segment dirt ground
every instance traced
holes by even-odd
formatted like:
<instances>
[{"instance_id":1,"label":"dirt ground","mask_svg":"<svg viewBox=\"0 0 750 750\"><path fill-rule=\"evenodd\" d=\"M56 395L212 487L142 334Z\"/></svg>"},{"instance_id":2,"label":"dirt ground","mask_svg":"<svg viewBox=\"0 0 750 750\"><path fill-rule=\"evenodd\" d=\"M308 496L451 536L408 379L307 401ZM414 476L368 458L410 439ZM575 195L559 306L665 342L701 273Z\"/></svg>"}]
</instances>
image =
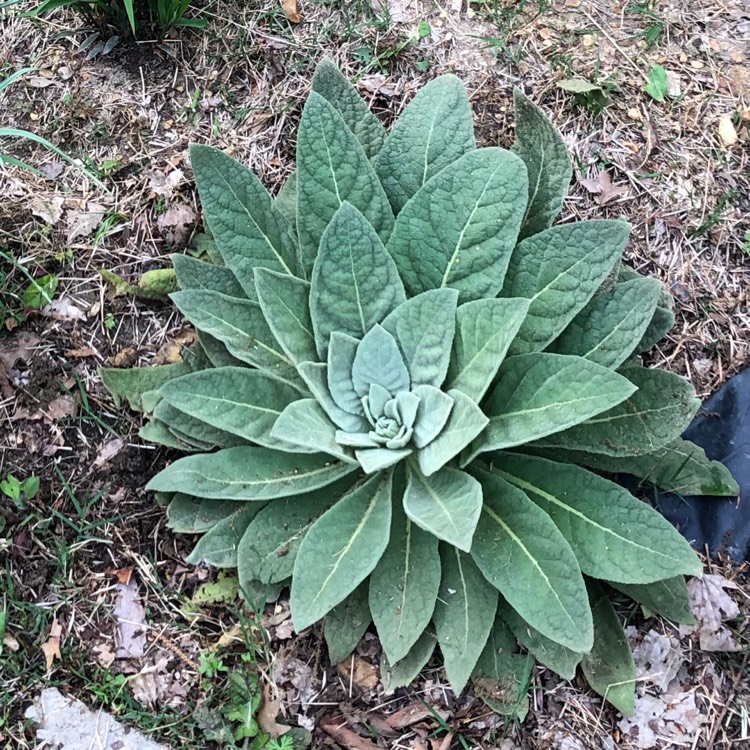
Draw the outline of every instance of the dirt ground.
<instances>
[{"instance_id":1,"label":"dirt ground","mask_svg":"<svg viewBox=\"0 0 750 750\"><path fill-rule=\"evenodd\" d=\"M39 147L0 139L0 151L29 161L45 173L37 176L5 164L0 171L0 476L40 477L40 493L24 504L0 503L0 613L7 611L7 630L0 652L0 748L35 748L33 727L23 714L41 686L53 685L180 749L228 746L229 707L238 705L232 674L241 674L262 728L274 734L275 718L312 734L313 747L429 749L481 748L578 750L622 748L750 748L750 681L747 668L750 604L747 568L724 560L709 561L719 625L739 651L709 652L700 632L689 634L623 605L633 643L644 654L655 644L671 658L656 663L643 656L638 720L627 723L580 682L563 682L541 667L535 671L526 719L496 717L470 692L454 697L434 661L411 688L385 696L378 675L379 646L374 635L365 636L352 662L332 668L318 628L294 635L285 598L255 615L242 611L228 579L184 563L193 541L166 529L164 512L142 486L173 454L139 441L139 416L112 404L96 368L174 362L192 334L169 304L118 291L98 273L105 268L135 285L145 271L169 266L169 252L183 252L202 223L186 149L190 142L210 143L246 162L274 192L292 170L296 128L316 61L327 53L352 77L377 114L388 124L423 83L444 71L458 74L470 90L480 146L512 143L512 87L518 85L544 107L564 136L574 158L575 178L562 218L619 217L634 224L626 259L664 282L674 295L678 324L651 356L653 362L689 377L703 397L747 364L750 352L750 1L687 0L628 2L553 0L546 2L362 0L321 5L299 0L296 24L288 2L232 0L217 7L198 2L208 28L121 41L108 55L89 56L80 17L64 9L37 20L18 16L34 3L23 2L0 11L0 78L26 65L35 69L0 96L0 125L28 129L52 141L86 168L86 173ZM29 279L57 276L52 305L28 304ZM644 92L653 65L667 69L669 92L662 102ZM133 619L148 626L130 633L129 652L123 654L117 621L126 607ZM571 80L591 84L583 94L565 90Z\"/></svg>"}]
</instances>

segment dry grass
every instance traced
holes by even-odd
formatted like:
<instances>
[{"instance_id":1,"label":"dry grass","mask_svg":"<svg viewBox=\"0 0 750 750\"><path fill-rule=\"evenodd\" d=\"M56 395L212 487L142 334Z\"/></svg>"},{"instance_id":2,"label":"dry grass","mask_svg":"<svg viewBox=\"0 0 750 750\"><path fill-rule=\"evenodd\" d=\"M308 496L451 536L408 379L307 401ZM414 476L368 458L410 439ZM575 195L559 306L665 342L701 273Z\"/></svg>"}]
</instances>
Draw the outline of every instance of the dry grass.
<instances>
[{"instance_id":1,"label":"dry grass","mask_svg":"<svg viewBox=\"0 0 750 750\"><path fill-rule=\"evenodd\" d=\"M24 603L28 632L17 636L32 677L8 678L20 707L46 679L70 686L88 701L118 706L121 715L143 724L137 705L113 693L93 648L112 643L113 571L133 566L149 609L150 647L135 671L159 665L181 675L183 707L201 705L196 659L231 631L236 619L221 606L187 617L184 606L206 574L182 564L189 543L165 531L163 514L140 489L165 456L136 439L136 419L111 405L95 373L99 364L144 364L170 355L168 345L186 335L182 323L168 306L115 295L95 270L106 267L135 282L145 270L167 265L169 252L183 248L200 215L186 151L189 141L211 143L249 164L274 191L291 172L296 128L315 62L325 54L333 56L384 120L390 122L424 81L449 70L460 75L470 90L481 145L508 145L512 139L511 87L520 85L551 114L575 157L576 180L562 218L623 217L634 225L627 256L636 267L660 278L675 296L678 325L653 354L653 361L689 377L704 396L745 365L750 351L747 257L750 252L750 170L748 162L750 111L749 11L739 0L614 3L562 0L544 3L393 0L385 7L358 2L324 7L300 0L301 24L290 24L275 0L207 7L208 30L171 35L163 41L122 42L109 56L89 60L77 48L85 34L59 37L80 23L71 13L59 12L37 22L17 17L18 4L0 18L0 72L31 65L40 69L0 98L0 121L40 133L92 168L97 168L111 192L102 191L80 172L66 165L56 181L0 166L0 242L35 276L56 271L62 282L57 294L83 311L81 320L33 317L23 324L43 341L14 396L0 402L6 429L0 437L0 472L42 476L42 492L29 522L0 555L7 563L6 589ZM390 701L375 690L361 691L325 665L318 632L294 639L278 638L259 652L260 664L273 682L274 662L289 665L312 680L313 696L302 702L293 681L281 682L289 712L313 717L339 710L355 728L389 715L408 701L422 699L447 713L451 727L486 748L628 748L638 746L618 729L616 714L578 684L562 683L540 667L535 671L531 712L523 724L504 723L470 696L457 701L433 666L409 694ZM750 696L744 664L691 651L689 668L707 722L686 748L750 748L747 730ZM64 626L63 657L46 676L39 649L55 617ZM435 722L424 721L384 741L386 747L428 747ZM676 95L658 103L642 91L654 63L667 68ZM573 97L555 85L568 78L585 78L606 92L606 106ZM67 388L77 396L77 415L60 419L34 417ZM30 735L17 712L0 733L8 748L31 747ZM580 181L603 173L620 189L601 203ZM42 150L19 144L17 154L57 172L59 160ZM93 462L113 433L125 438L121 454L98 468ZM731 116L739 141L729 147L719 138L719 122ZM177 705L171 737L192 748ZM376 644L364 641L359 656L374 661ZM71 498L93 502L83 518ZM173 227L164 219L177 206L181 220ZM62 516L77 517L78 530L65 526ZM650 46L645 35L656 26L661 30ZM430 31L420 38L418 23L427 21ZM9 277L14 284L24 283L16 268ZM89 396L86 410L75 379ZM99 217L85 232L86 217ZM17 330L0 335L10 342Z\"/></svg>"}]
</instances>

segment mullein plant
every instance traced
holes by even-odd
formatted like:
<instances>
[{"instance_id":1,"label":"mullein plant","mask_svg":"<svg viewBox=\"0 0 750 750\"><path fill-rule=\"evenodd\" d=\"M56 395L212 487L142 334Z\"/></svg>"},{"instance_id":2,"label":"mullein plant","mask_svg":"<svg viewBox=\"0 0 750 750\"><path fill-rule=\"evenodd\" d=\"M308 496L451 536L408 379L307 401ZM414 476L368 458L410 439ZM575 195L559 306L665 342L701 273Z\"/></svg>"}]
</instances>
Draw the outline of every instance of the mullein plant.
<instances>
[{"instance_id":1,"label":"mullein plant","mask_svg":"<svg viewBox=\"0 0 750 750\"><path fill-rule=\"evenodd\" d=\"M201 535L188 561L237 569L241 591L250 599L289 587L293 623L299 632L321 620L332 663L344 659L372 623L382 646L381 674L387 691L411 683L439 646L448 680L457 694L468 684L496 711L523 717L534 657L566 679L580 666L591 687L626 714L633 710L635 670L627 640L609 598L624 595L674 622L692 622L684 575L701 575L701 561L680 534L655 510L603 475L623 473L672 492L731 495L738 489L729 472L680 435L700 404L689 382L671 372L643 367L640 358L675 322L670 299L660 284L620 264L630 227L623 221L595 220L555 224L572 175L566 146L543 112L516 89L516 142L510 150L477 147L466 89L453 74L436 78L418 92L388 133L331 61L318 65L299 126L295 172L274 201L253 172L216 149L194 144L190 155L210 237L203 237L206 260L173 255L179 290L170 297L198 334L180 364L101 372L110 391L149 416L142 438L185 452L149 482L175 531Z\"/></svg>"}]
</instances>

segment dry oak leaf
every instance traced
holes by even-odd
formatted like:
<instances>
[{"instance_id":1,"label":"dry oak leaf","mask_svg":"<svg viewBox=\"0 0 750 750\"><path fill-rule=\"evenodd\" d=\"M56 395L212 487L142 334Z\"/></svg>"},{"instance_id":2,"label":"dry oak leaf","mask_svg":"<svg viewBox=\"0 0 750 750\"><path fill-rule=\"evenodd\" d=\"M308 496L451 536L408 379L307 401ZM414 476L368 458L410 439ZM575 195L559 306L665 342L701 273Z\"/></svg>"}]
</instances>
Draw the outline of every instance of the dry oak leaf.
<instances>
[{"instance_id":1,"label":"dry oak leaf","mask_svg":"<svg viewBox=\"0 0 750 750\"><path fill-rule=\"evenodd\" d=\"M265 682L262 689L263 695L263 699L257 715L258 724L263 732L268 733L273 739L291 730L289 726L277 723L276 719L280 712L282 703L280 697L272 689L270 685Z\"/></svg>"},{"instance_id":2,"label":"dry oak leaf","mask_svg":"<svg viewBox=\"0 0 750 750\"><path fill-rule=\"evenodd\" d=\"M617 185L612 184L611 178L607 172L602 170L593 178L582 178L577 181L589 192L595 194L595 202L601 206L606 204L619 196L627 193L629 189L625 186Z\"/></svg>"},{"instance_id":3,"label":"dry oak leaf","mask_svg":"<svg viewBox=\"0 0 750 750\"><path fill-rule=\"evenodd\" d=\"M380 748L369 740L362 737L346 726L346 720L342 715L334 716L329 714L324 716L320 719L319 726L338 743L349 750L380 750Z\"/></svg>"},{"instance_id":4,"label":"dry oak leaf","mask_svg":"<svg viewBox=\"0 0 750 750\"><path fill-rule=\"evenodd\" d=\"M291 23L298 23L302 20L299 12L299 8L297 0L281 0L281 6L284 13Z\"/></svg>"},{"instance_id":5,"label":"dry oak leaf","mask_svg":"<svg viewBox=\"0 0 750 750\"><path fill-rule=\"evenodd\" d=\"M730 115L726 114L720 118L718 129L718 134L722 144L725 148L729 148L737 143L738 139L738 135L735 128Z\"/></svg>"},{"instance_id":6,"label":"dry oak leaf","mask_svg":"<svg viewBox=\"0 0 750 750\"><path fill-rule=\"evenodd\" d=\"M705 573L701 579L694 578L689 581L688 588L691 608L697 620L696 625L680 626L681 636L698 632L700 648L704 651L716 651L735 652L741 650L741 646L736 642L732 633L723 623L738 616L740 612L738 605L727 593L725 589L738 589L737 584L719 575Z\"/></svg>"},{"instance_id":7,"label":"dry oak leaf","mask_svg":"<svg viewBox=\"0 0 750 750\"><path fill-rule=\"evenodd\" d=\"M355 654L337 665L337 670L340 676L346 683L350 683L362 690L372 690L376 688L380 681L378 669L367 661L359 656Z\"/></svg>"},{"instance_id":8,"label":"dry oak leaf","mask_svg":"<svg viewBox=\"0 0 750 750\"><path fill-rule=\"evenodd\" d=\"M54 660L61 658L60 648L62 632L62 627L59 623L56 617L54 617L47 640L40 646L45 656L47 672L51 670Z\"/></svg>"}]
</instances>

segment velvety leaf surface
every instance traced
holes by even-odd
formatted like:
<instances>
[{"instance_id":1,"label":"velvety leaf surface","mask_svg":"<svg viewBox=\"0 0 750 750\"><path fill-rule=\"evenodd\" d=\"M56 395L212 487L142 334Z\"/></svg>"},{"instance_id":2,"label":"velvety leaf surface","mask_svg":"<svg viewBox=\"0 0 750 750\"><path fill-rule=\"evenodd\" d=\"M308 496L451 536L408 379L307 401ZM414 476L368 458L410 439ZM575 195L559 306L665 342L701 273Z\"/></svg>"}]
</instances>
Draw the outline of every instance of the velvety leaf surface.
<instances>
[{"instance_id":1,"label":"velvety leaf surface","mask_svg":"<svg viewBox=\"0 0 750 750\"><path fill-rule=\"evenodd\" d=\"M619 367L636 349L653 317L659 297L661 286L657 280L643 278L617 284L610 290L595 295L585 308L576 316L562 333L549 347L549 351L576 355L613 369Z\"/></svg>"},{"instance_id":2,"label":"velvety leaf surface","mask_svg":"<svg viewBox=\"0 0 750 750\"><path fill-rule=\"evenodd\" d=\"M520 235L520 239L536 234L550 227L562 208L572 175L572 166L565 143L559 133L540 108L531 102L519 88L513 88L517 139L511 150L525 162L528 173L528 207Z\"/></svg>"},{"instance_id":3,"label":"velvety leaf surface","mask_svg":"<svg viewBox=\"0 0 750 750\"><path fill-rule=\"evenodd\" d=\"M452 289L439 289L429 291L407 300L401 304L383 320L382 327L395 337L411 377L412 387L423 385L438 387L443 383L447 372L455 328L458 293Z\"/></svg>"},{"instance_id":4,"label":"velvety leaf surface","mask_svg":"<svg viewBox=\"0 0 750 750\"><path fill-rule=\"evenodd\" d=\"M309 305L310 284L296 277L282 274L260 268L255 270L255 278L256 292L263 314L274 337L286 355L294 364L317 359L314 334Z\"/></svg>"},{"instance_id":5,"label":"velvety leaf surface","mask_svg":"<svg viewBox=\"0 0 750 750\"><path fill-rule=\"evenodd\" d=\"M409 686L416 678L427 664L434 651L437 640L434 633L430 630L426 630L405 657L393 665L389 663L384 653L381 657L380 668L381 681L386 695L392 695L397 688Z\"/></svg>"},{"instance_id":6,"label":"velvety leaf surface","mask_svg":"<svg viewBox=\"0 0 750 750\"><path fill-rule=\"evenodd\" d=\"M141 428L138 433L139 437L145 441L167 446L181 451L192 452L197 449L193 446L181 440L170 431L167 425L153 418Z\"/></svg>"},{"instance_id":7,"label":"velvety leaf surface","mask_svg":"<svg viewBox=\"0 0 750 750\"><path fill-rule=\"evenodd\" d=\"M312 80L312 90L324 97L337 110L348 127L352 131L370 159L377 155L387 136L384 126L371 111L356 89L341 72L333 61L325 57L317 66Z\"/></svg>"},{"instance_id":8,"label":"velvety leaf surface","mask_svg":"<svg viewBox=\"0 0 750 750\"><path fill-rule=\"evenodd\" d=\"M662 284L660 288L659 300L652 319L636 349L637 353L646 351L663 338L673 327L675 322L673 297ZM644 276L628 266L619 264L617 282L623 282L635 279L644 279Z\"/></svg>"},{"instance_id":9,"label":"velvety leaf surface","mask_svg":"<svg viewBox=\"0 0 750 750\"><path fill-rule=\"evenodd\" d=\"M632 716L634 711L636 671L631 650L619 619L602 588L592 582L590 585L591 605L594 621L594 645L590 653L584 655L581 664L582 670L590 686L626 716Z\"/></svg>"},{"instance_id":10,"label":"velvety leaf surface","mask_svg":"<svg viewBox=\"0 0 750 750\"><path fill-rule=\"evenodd\" d=\"M451 459L458 454L478 436L487 425L489 421L479 407L467 396L456 390L451 390L446 394L453 399L454 404L447 422L440 435L419 451L417 457L421 472L426 476L430 476L440 469Z\"/></svg>"},{"instance_id":11,"label":"velvety leaf surface","mask_svg":"<svg viewBox=\"0 0 750 750\"><path fill-rule=\"evenodd\" d=\"M291 226L275 205L273 200L253 172L229 156L209 146L193 144L190 149L190 157L205 216L215 242L228 268L232 270L248 297L255 298L253 269L259 266L292 274L297 272L297 246Z\"/></svg>"},{"instance_id":12,"label":"velvety leaf surface","mask_svg":"<svg viewBox=\"0 0 750 750\"><path fill-rule=\"evenodd\" d=\"M401 391L408 391L410 387L410 376L394 337L379 325L375 325L365 335L358 347L351 368L351 381L358 398L368 395L372 382L385 388L393 396Z\"/></svg>"},{"instance_id":13,"label":"velvety leaf surface","mask_svg":"<svg viewBox=\"0 0 750 750\"><path fill-rule=\"evenodd\" d=\"M591 614L586 605L586 589L574 554L564 537L549 517L521 491L497 475L482 471L474 471L482 485L484 500L481 519L474 536L472 555L480 570L525 621L549 638L573 650L583 652L591 648L592 636Z\"/></svg>"},{"instance_id":14,"label":"velvety leaf surface","mask_svg":"<svg viewBox=\"0 0 750 750\"><path fill-rule=\"evenodd\" d=\"M300 631L317 621L348 596L373 570L388 544L391 521L391 474L386 474L372 478L346 495L314 523L303 540L295 562L290 602L295 629Z\"/></svg>"},{"instance_id":15,"label":"velvety leaf surface","mask_svg":"<svg viewBox=\"0 0 750 750\"><path fill-rule=\"evenodd\" d=\"M389 663L396 663L407 655L429 624L433 613L440 583L440 560L437 538L414 525L405 514L397 501L394 506L390 539L386 550L370 576L369 595L369 605L380 641Z\"/></svg>"},{"instance_id":16,"label":"velvety leaf surface","mask_svg":"<svg viewBox=\"0 0 750 750\"><path fill-rule=\"evenodd\" d=\"M236 435L215 427L172 406L165 400L161 400L154 411L154 418L166 424L173 433L182 439L205 449L216 447L228 448L244 444L244 440Z\"/></svg>"},{"instance_id":17,"label":"velvety leaf surface","mask_svg":"<svg viewBox=\"0 0 750 750\"><path fill-rule=\"evenodd\" d=\"M177 533L202 533L207 531L224 518L237 511L237 504L232 501L209 500L179 493L173 497L168 506L167 511L168 527Z\"/></svg>"},{"instance_id":18,"label":"velvety leaf surface","mask_svg":"<svg viewBox=\"0 0 750 750\"><path fill-rule=\"evenodd\" d=\"M429 477L424 476L419 470L409 465L407 474L408 481L402 504L407 515L415 524L436 537L456 546L465 551L470 550L475 529L480 515L482 504L482 488L477 480L460 470L445 467Z\"/></svg>"},{"instance_id":19,"label":"velvety leaf surface","mask_svg":"<svg viewBox=\"0 0 750 750\"><path fill-rule=\"evenodd\" d=\"M635 387L626 377L595 363L573 356L537 352L511 357L505 360L499 370L496 384L484 408L490 418L488 427L476 445L476 452L501 449L522 444L559 432L592 416L604 412L623 401L635 391Z\"/></svg>"},{"instance_id":20,"label":"velvety leaf surface","mask_svg":"<svg viewBox=\"0 0 750 750\"><path fill-rule=\"evenodd\" d=\"M202 563L221 568L236 568L238 561L238 547L241 539L247 527L259 511L264 508L264 503L237 504L237 509L234 513L218 522L205 534L201 537L191 553L185 560L192 565Z\"/></svg>"},{"instance_id":21,"label":"velvety leaf surface","mask_svg":"<svg viewBox=\"0 0 750 750\"><path fill-rule=\"evenodd\" d=\"M512 255L502 293L502 297L524 297L531 300L527 316L510 348L514 354L541 350L560 334L577 314L582 310L611 271L626 245L631 226L622 221L592 220L556 226L527 238L518 245Z\"/></svg>"},{"instance_id":22,"label":"velvety leaf surface","mask_svg":"<svg viewBox=\"0 0 750 750\"><path fill-rule=\"evenodd\" d=\"M394 125L378 155L376 169L395 213L399 212L407 201L434 175L468 151L476 148L473 126L473 115L466 91L460 80L452 75L444 75L432 81L418 91Z\"/></svg>"},{"instance_id":23,"label":"velvety leaf surface","mask_svg":"<svg viewBox=\"0 0 750 750\"><path fill-rule=\"evenodd\" d=\"M310 308L318 353L325 361L330 334L335 331L361 338L405 299L404 289L395 264L373 228L361 213L346 201L337 211L323 233L313 270L310 297Z\"/></svg>"},{"instance_id":24,"label":"velvety leaf surface","mask_svg":"<svg viewBox=\"0 0 750 750\"><path fill-rule=\"evenodd\" d=\"M375 448L357 450L355 454L364 471L368 474L372 474L381 471L394 465L411 454L411 448L399 449Z\"/></svg>"},{"instance_id":25,"label":"velvety leaf surface","mask_svg":"<svg viewBox=\"0 0 750 750\"><path fill-rule=\"evenodd\" d=\"M283 216L288 220L292 227L296 236L297 191L297 174L295 170L289 176L277 194L275 201L276 206Z\"/></svg>"},{"instance_id":26,"label":"velvety leaf surface","mask_svg":"<svg viewBox=\"0 0 750 750\"><path fill-rule=\"evenodd\" d=\"M324 635L328 650L330 663L334 665L344 661L354 650L366 631L371 621L371 616L368 601L368 587L366 581L357 587L345 600L333 608L324 618Z\"/></svg>"},{"instance_id":27,"label":"velvety leaf surface","mask_svg":"<svg viewBox=\"0 0 750 750\"><path fill-rule=\"evenodd\" d=\"M702 448L689 441L677 438L669 444L645 455L616 457L573 450L553 449L546 457L556 460L583 465L597 470L615 474L623 473L633 475L665 491L688 495L707 495L730 496L739 494L739 486L725 465L717 461L709 460Z\"/></svg>"},{"instance_id":28,"label":"velvety leaf surface","mask_svg":"<svg viewBox=\"0 0 750 750\"><path fill-rule=\"evenodd\" d=\"M451 389L459 390L478 404L493 381L509 347L522 323L528 310L529 301L524 299L491 298L466 303L457 308L457 326L452 357L448 375Z\"/></svg>"},{"instance_id":29,"label":"velvety leaf surface","mask_svg":"<svg viewBox=\"0 0 750 750\"><path fill-rule=\"evenodd\" d=\"M412 391L420 400L418 406L414 430L413 442L416 448L423 448L436 438L444 428L450 416L454 403L453 399L445 393L437 388L427 385L417 385Z\"/></svg>"},{"instance_id":30,"label":"velvety leaf surface","mask_svg":"<svg viewBox=\"0 0 750 750\"><path fill-rule=\"evenodd\" d=\"M627 583L647 583L681 574L701 575L702 564L688 543L664 517L644 502L634 497L621 486L574 465L556 463L542 458L503 453L493 457L493 471L520 489L553 520L572 548L582 571L591 577Z\"/></svg>"},{"instance_id":31,"label":"velvety leaf surface","mask_svg":"<svg viewBox=\"0 0 750 750\"><path fill-rule=\"evenodd\" d=\"M673 442L689 424L700 404L690 383L683 378L668 371L638 367L625 367L618 372L639 388L634 394L613 408L590 418L580 424L539 441L538 447L550 447L596 453L617 457L649 454Z\"/></svg>"},{"instance_id":32,"label":"velvety leaf surface","mask_svg":"<svg viewBox=\"0 0 750 750\"><path fill-rule=\"evenodd\" d=\"M687 585L683 575L646 584L633 584L609 583L612 587L621 592L640 604L651 613L659 615L673 622L686 625L695 624L696 620L691 609Z\"/></svg>"},{"instance_id":33,"label":"velvety leaf surface","mask_svg":"<svg viewBox=\"0 0 750 750\"><path fill-rule=\"evenodd\" d=\"M115 405L119 406L121 398L125 398L132 410L140 412L144 410L141 400L143 394L152 391L158 390L164 383L188 373L195 369L188 363L184 361L179 363L139 368L100 368L99 373L103 383L112 395Z\"/></svg>"},{"instance_id":34,"label":"velvety leaf surface","mask_svg":"<svg viewBox=\"0 0 750 750\"><path fill-rule=\"evenodd\" d=\"M299 379L291 361L282 351L270 330L258 304L248 300L242 300L215 292L200 290L186 290L169 295L183 315L199 329L208 333L224 343L232 355L290 383L298 383Z\"/></svg>"},{"instance_id":35,"label":"velvety leaf surface","mask_svg":"<svg viewBox=\"0 0 750 750\"><path fill-rule=\"evenodd\" d=\"M327 373L328 389L333 400L339 408L352 415L365 416L360 396L356 391L352 382L352 370L359 343L357 339L342 333L334 332L331 336L329 344Z\"/></svg>"},{"instance_id":36,"label":"velvety leaf surface","mask_svg":"<svg viewBox=\"0 0 750 750\"><path fill-rule=\"evenodd\" d=\"M448 287L458 289L462 302L485 297L493 297L500 291L525 210L527 190L526 170L521 160L508 151L497 148L485 148L468 152L434 176L409 200L398 215L388 246L408 290L415 295L428 290Z\"/></svg>"},{"instance_id":37,"label":"velvety leaf surface","mask_svg":"<svg viewBox=\"0 0 750 750\"><path fill-rule=\"evenodd\" d=\"M582 658L583 654L575 652L544 636L538 631L526 623L518 614L501 596L498 607L498 615L507 623L516 639L540 662L551 669L563 679L572 680L576 673L576 669Z\"/></svg>"},{"instance_id":38,"label":"velvety leaf surface","mask_svg":"<svg viewBox=\"0 0 750 750\"><path fill-rule=\"evenodd\" d=\"M349 129L338 111L325 99L313 91L305 104L299 128L297 142L297 184L298 202L297 223L301 258L304 271L310 273L325 229L344 201L349 202L360 211L374 228L383 241L387 240L393 226L394 217L382 186L357 138Z\"/></svg>"},{"instance_id":39,"label":"velvety leaf surface","mask_svg":"<svg viewBox=\"0 0 750 750\"><path fill-rule=\"evenodd\" d=\"M494 625L472 675L472 680L475 693L494 711L502 715L511 716L520 721L524 720L529 708L528 689L530 683L533 658L527 654L518 654L516 641L509 627L500 617L496 617Z\"/></svg>"},{"instance_id":40,"label":"velvety leaf surface","mask_svg":"<svg viewBox=\"0 0 750 750\"><path fill-rule=\"evenodd\" d=\"M237 366L248 367L246 363L230 354L225 344L218 339L203 331L198 331L198 338L200 345L211 364L215 368L231 366L239 367Z\"/></svg>"},{"instance_id":41,"label":"velvety leaf surface","mask_svg":"<svg viewBox=\"0 0 750 750\"><path fill-rule=\"evenodd\" d=\"M298 371L310 391L332 421L340 428L348 432L355 433L369 430L368 424L363 417L356 416L341 408L332 398L328 385L328 367L323 363L305 362L298 365ZM355 393L352 387L351 392Z\"/></svg>"},{"instance_id":42,"label":"velvety leaf surface","mask_svg":"<svg viewBox=\"0 0 750 750\"><path fill-rule=\"evenodd\" d=\"M261 447L243 446L223 450L209 454L189 456L177 460L165 468L148 483L146 490L182 492L199 497L245 501L264 500L300 494L328 485L355 470L355 466L337 461L324 454L311 454L303 455L287 454Z\"/></svg>"},{"instance_id":43,"label":"velvety leaf surface","mask_svg":"<svg viewBox=\"0 0 750 750\"><path fill-rule=\"evenodd\" d=\"M178 284L182 290L193 289L202 289L210 291L215 291L235 297L243 298L247 296L232 271L228 268L201 261L187 254L175 253L170 256Z\"/></svg>"},{"instance_id":44,"label":"velvety leaf surface","mask_svg":"<svg viewBox=\"0 0 750 750\"><path fill-rule=\"evenodd\" d=\"M300 397L295 388L272 377L259 370L239 367L223 367L199 371L168 382L160 391L163 398L174 407L210 425L248 440L270 448L279 448L279 442L271 437L271 429L286 406Z\"/></svg>"}]
</instances>

